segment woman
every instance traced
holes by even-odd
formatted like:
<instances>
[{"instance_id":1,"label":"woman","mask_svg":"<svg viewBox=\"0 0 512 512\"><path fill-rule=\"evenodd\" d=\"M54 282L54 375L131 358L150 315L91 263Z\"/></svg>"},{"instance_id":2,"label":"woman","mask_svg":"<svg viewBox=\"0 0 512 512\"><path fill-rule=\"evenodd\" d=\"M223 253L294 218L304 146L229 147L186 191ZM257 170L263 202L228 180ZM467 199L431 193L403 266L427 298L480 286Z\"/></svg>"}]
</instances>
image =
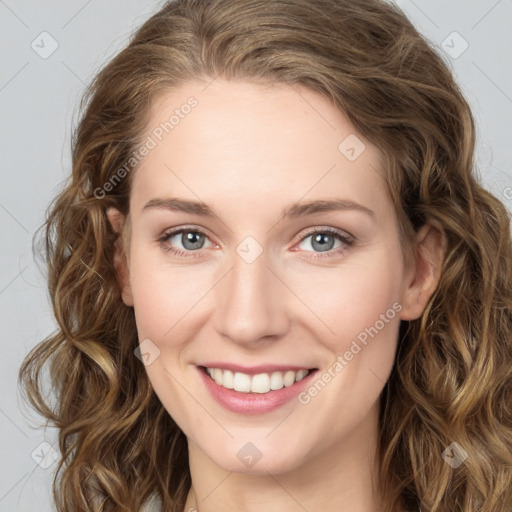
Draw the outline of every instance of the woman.
<instances>
[{"instance_id":1,"label":"woman","mask_svg":"<svg viewBox=\"0 0 512 512\"><path fill-rule=\"evenodd\" d=\"M478 184L473 170L474 126L471 112L447 67L396 6L377 0L211 0L170 1L138 30L129 44L97 76L84 99L84 111L74 139L72 178L53 204L46 223L49 286L60 330L29 353L19 375L34 406L60 429L61 464L54 490L58 511L135 511L150 506L162 511L298 510L351 511L505 512L512 508L511 316L512 284L510 222L505 206ZM52 409L43 398L39 374L47 362L59 402Z\"/></svg>"}]
</instances>

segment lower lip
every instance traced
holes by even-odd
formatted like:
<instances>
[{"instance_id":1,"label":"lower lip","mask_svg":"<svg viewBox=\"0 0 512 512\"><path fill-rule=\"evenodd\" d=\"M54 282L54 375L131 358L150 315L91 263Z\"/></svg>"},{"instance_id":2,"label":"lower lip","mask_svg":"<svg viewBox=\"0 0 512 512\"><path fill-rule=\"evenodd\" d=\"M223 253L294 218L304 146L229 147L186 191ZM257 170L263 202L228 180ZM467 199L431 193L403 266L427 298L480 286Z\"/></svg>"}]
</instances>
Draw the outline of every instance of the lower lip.
<instances>
[{"instance_id":1,"label":"lower lip","mask_svg":"<svg viewBox=\"0 0 512 512\"><path fill-rule=\"evenodd\" d=\"M242 414L263 414L274 410L280 407L294 398L306 387L316 372L316 370L311 371L305 378L288 387L262 394L258 393L246 393L228 389L218 384L207 374L203 368L197 367L202 379L210 393L218 403L231 412Z\"/></svg>"}]
</instances>

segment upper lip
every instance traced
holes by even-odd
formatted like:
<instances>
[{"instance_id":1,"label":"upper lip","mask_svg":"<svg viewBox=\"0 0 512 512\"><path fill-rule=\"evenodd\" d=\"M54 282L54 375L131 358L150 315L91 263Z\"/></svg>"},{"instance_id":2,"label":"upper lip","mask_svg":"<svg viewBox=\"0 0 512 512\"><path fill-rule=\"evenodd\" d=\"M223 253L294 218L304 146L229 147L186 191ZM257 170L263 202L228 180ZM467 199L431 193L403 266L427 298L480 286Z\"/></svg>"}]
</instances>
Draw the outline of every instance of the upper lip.
<instances>
[{"instance_id":1,"label":"upper lip","mask_svg":"<svg viewBox=\"0 0 512 512\"><path fill-rule=\"evenodd\" d=\"M236 364L224 362L204 362L197 366L200 366L210 368L217 368L225 370L229 370L235 373L237 372L252 375L264 373L270 373L278 371L289 371L310 370L316 369L309 366L291 365L278 365L274 364L251 366L244 366Z\"/></svg>"}]
</instances>

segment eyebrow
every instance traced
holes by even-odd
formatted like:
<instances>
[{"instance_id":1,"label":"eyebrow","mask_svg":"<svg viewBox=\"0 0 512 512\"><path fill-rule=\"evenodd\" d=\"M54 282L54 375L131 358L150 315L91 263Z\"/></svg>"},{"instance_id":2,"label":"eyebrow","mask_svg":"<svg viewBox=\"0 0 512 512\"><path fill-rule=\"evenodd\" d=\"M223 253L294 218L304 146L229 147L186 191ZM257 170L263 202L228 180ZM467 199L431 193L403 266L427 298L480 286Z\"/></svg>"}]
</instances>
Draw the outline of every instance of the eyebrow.
<instances>
[{"instance_id":1,"label":"eyebrow","mask_svg":"<svg viewBox=\"0 0 512 512\"><path fill-rule=\"evenodd\" d=\"M345 199L336 199L332 200L318 200L296 203L284 208L281 213L281 217L291 219L299 218L318 213L332 211L340 211L353 210L362 212L368 215L374 219L376 218L375 212L367 207L351 200ZM147 202L143 207L143 211L154 209L165 209L198 215L205 217L216 217L215 213L207 204L202 202L171 197L165 198L154 198Z\"/></svg>"}]
</instances>

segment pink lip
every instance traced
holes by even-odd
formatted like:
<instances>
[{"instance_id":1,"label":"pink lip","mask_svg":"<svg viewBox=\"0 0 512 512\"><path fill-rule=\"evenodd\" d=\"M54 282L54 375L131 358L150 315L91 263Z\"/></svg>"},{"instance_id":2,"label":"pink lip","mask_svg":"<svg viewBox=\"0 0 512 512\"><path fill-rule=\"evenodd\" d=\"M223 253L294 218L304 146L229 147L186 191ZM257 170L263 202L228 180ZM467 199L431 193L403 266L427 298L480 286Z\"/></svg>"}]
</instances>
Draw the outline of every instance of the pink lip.
<instances>
[{"instance_id":1,"label":"pink lip","mask_svg":"<svg viewBox=\"0 0 512 512\"><path fill-rule=\"evenodd\" d=\"M217 368L234 372L244 373L250 375L254 375L264 373L271 373L277 371L285 372L289 370L293 371L306 370L311 370L311 367L288 365L261 365L250 367L246 367L239 365L229 363L217 362L206 362L198 365L199 366L203 366L209 368Z\"/></svg>"},{"instance_id":2,"label":"pink lip","mask_svg":"<svg viewBox=\"0 0 512 512\"><path fill-rule=\"evenodd\" d=\"M217 384L206 372L203 367L197 367L200 376L211 395L219 404L228 410L235 413L249 415L262 414L270 412L290 401L300 393L309 383L317 371L311 371L303 380L295 383L291 386L263 394L255 393L244 393L233 390L227 389L222 386ZM223 366L221 365L217 366L213 365L208 367L228 369L239 368L233 365ZM251 371L258 367L258 372L251 372L251 374L260 373L267 373L268 371L260 371L258 366L250 369ZM279 371L280 368L291 369L294 367L275 367L272 371ZM248 368L240 371L247 373Z\"/></svg>"}]
</instances>

